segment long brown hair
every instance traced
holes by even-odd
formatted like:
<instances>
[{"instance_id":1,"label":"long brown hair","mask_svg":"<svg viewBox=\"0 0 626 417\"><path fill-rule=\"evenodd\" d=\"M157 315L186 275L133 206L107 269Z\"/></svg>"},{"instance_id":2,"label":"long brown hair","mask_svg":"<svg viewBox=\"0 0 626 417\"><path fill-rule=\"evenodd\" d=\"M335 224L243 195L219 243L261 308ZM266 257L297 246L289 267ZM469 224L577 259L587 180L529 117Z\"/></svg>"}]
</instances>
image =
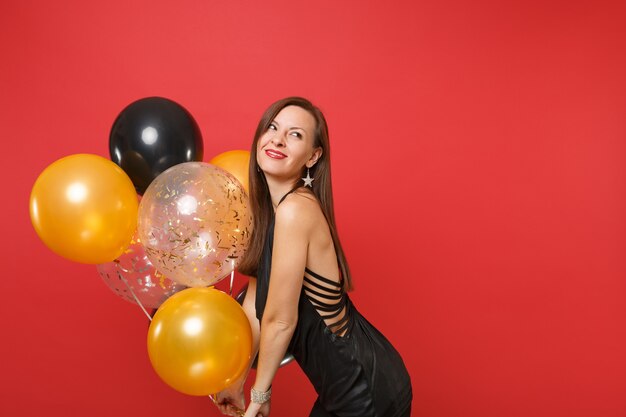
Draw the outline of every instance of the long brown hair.
<instances>
[{"instance_id":1,"label":"long brown hair","mask_svg":"<svg viewBox=\"0 0 626 417\"><path fill-rule=\"evenodd\" d=\"M288 97L273 103L264 113L257 127L251 149L249 169L249 198L253 219L253 229L247 251L243 256L237 269L243 274L256 277L259 261L261 257L267 233L267 227L274 213L268 186L263 173L258 166L256 152L258 140L267 130L279 112L287 106L297 106L309 112L314 118L316 122L313 148L321 147L323 152L321 156L310 170L310 174L314 179L312 190L318 201L329 226L339 266L344 284L344 288L347 292L352 289L352 281L349 269L336 229L331 180L330 149L328 129L326 121L321 111L308 100L300 97Z\"/></svg>"}]
</instances>

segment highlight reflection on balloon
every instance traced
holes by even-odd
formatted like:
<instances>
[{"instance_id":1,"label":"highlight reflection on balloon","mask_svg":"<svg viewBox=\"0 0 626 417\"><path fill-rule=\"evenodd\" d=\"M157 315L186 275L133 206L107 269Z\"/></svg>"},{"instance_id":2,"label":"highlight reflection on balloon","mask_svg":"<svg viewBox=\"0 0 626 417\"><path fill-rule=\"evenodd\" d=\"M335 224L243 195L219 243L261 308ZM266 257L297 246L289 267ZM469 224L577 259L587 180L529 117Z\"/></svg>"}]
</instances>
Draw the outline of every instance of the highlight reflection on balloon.
<instances>
[{"instance_id":1,"label":"highlight reflection on balloon","mask_svg":"<svg viewBox=\"0 0 626 417\"><path fill-rule=\"evenodd\" d=\"M190 162L174 166L157 177L147 189L139 206L138 223L138 233L149 259L157 269L171 279L185 286L194 287L213 285L233 271L247 247L252 226L247 197L241 185L231 174L210 164L199 162Z\"/></svg>"},{"instance_id":2,"label":"highlight reflection on balloon","mask_svg":"<svg viewBox=\"0 0 626 417\"><path fill-rule=\"evenodd\" d=\"M124 253L112 262L97 265L98 272L107 286L116 294L122 298L134 304L139 303L146 308L157 308L172 295L186 287L171 280L156 270L148 258L139 239L135 236Z\"/></svg>"},{"instance_id":3,"label":"highlight reflection on balloon","mask_svg":"<svg viewBox=\"0 0 626 417\"><path fill-rule=\"evenodd\" d=\"M153 367L162 380L176 390L189 395L207 395L221 391L240 377L247 368L252 350L252 334L249 322L245 313L235 300L223 292L210 288L188 288L174 295L165 301L154 316L149 329L147 342L149 357Z\"/></svg>"},{"instance_id":4,"label":"highlight reflection on balloon","mask_svg":"<svg viewBox=\"0 0 626 417\"><path fill-rule=\"evenodd\" d=\"M129 244L136 227L137 215L137 197L132 183L124 171L112 162L97 155L83 154L76 154L59 159L51 164L40 174L33 187L30 199L30 214L32 223L41 240L54 252L68 259L79 262L93 264L109 262L119 256Z\"/></svg>"},{"instance_id":5,"label":"highlight reflection on balloon","mask_svg":"<svg viewBox=\"0 0 626 417\"><path fill-rule=\"evenodd\" d=\"M138 194L143 194L151 182L162 172L170 167L183 162L199 161L203 159L203 142L200 130L195 120L188 110L181 105L169 99L161 97L147 97L135 101L124 108L117 117L112 126L109 139L109 147L111 159L127 173L135 186Z\"/></svg>"}]
</instances>

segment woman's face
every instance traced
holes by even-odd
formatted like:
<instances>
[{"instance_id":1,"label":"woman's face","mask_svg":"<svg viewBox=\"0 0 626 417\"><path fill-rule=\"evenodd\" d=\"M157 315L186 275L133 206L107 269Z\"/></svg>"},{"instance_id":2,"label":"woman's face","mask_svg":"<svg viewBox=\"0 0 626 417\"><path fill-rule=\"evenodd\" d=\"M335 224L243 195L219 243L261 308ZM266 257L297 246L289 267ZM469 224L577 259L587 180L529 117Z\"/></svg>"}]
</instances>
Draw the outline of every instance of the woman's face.
<instances>
[{"instance_id":1,"label":"woman's face","mask_svg":"<svg viewBox=\"0 0 626 417\"><path fill-rule=\"evenodd\" d=\"M312 167L323 151L319 148L313 149L315 129L315 118L307 111L297 106L287 106L280 111L271 123L267 131L260 136L257 145L257 162L259 166L267 175L288 180L299 180L305 166Z\"/></svg>"}]
</instances>

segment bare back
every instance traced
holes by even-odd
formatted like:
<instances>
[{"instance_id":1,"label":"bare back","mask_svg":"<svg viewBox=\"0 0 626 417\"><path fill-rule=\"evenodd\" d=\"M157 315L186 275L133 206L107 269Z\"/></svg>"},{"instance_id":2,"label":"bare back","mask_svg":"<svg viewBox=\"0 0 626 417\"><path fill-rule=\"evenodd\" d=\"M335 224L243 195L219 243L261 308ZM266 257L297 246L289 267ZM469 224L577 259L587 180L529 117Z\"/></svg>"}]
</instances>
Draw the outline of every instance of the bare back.
<instances>
[{"instance_id":1,"label":"bare back","mask_svg":"<svg viewBox=\"0 0 626 417\"><path fill-rule=\"evenodd\" d=\"M343 291L343 283L340 275L338 262L329 226L316 198L310 191L301 188L285 196L281 202L290 199L289 204L297 204L299 213L303 216L308 216L307 221L314 222L307 249L306 265L303 284L306 296L324 320L329 329L334 333L340 336L345 334L347 321Z\"/></svg>"}]
</instances>

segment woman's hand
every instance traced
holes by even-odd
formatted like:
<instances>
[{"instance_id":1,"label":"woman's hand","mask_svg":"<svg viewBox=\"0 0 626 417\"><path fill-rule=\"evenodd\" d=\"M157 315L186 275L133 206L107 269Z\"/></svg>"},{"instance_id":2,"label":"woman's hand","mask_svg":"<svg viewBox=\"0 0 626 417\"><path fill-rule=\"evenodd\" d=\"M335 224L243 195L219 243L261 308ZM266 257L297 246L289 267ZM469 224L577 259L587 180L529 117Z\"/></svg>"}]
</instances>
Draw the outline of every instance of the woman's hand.
<instances>
[{"instance_id":1,"label":"woman's hand","mask_svg":"<svg viewBox=\"0 0 626 417\"><path fill-rule=\"evenodd\" d=\"M252 402L249 404L248 408L245 413L244 417L268 417L270 413L270 399L266 402L261 404Z\"/></svg>"},{"instance_id":2,"label":"woman's hand","mask_svg":"<svg viewBox=\"0 0 626 417\"><path fill-rule=\"evenodd\" d=\"M243 390L243 386L239 387L229 387L220 392L215 395L215 403L218 408L223 414L231 416L239 417L243 415L245 408L245 402Z\"/></svg>"}]
</instances>

